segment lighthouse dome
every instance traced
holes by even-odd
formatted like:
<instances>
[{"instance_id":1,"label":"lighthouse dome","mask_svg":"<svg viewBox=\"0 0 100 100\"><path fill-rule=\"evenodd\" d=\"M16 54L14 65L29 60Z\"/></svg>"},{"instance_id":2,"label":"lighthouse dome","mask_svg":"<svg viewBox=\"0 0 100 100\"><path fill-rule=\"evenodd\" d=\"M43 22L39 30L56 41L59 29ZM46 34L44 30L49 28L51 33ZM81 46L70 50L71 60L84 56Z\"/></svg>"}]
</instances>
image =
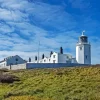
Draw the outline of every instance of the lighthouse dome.
<instances>
[{"instance_id":1,"label":"lighthouse dome","mask_svg":"<svg viewBox=\"0 0 100 100\"><path fill-rule=\"evenodd\" d=\"M84 34L85 31L83 31L81 36L79 38L79 42L82 43L88 43L88 37L85 35Z\"/></svg>"}]
</instances>

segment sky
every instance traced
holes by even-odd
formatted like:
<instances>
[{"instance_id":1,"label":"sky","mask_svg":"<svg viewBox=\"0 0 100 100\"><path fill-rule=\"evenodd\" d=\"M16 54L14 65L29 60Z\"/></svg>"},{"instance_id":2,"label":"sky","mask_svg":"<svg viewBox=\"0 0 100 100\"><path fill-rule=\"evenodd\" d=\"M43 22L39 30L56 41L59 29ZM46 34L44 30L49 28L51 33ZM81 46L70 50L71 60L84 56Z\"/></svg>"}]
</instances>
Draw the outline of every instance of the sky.
<instances>
[{"instance_id":1,"label":"sky","mask_svg":"<svg viewBox=\"0 0 100 100\"><path fill-rule=\"evenodd\" d=\"M26 60L30 57L34 60L34 56L37 55L39 40L40 42L40 58L43 53L47 56L49 56L50 51L52 51L59 52L59 48L62 46L64 50L64 53L72 54L74 58L75 57L76 49L76 44L78 40L79 36L81 36L83 30L86 30L85 35L87 35L91 44L92 52L92 63L95 64L99 64L100 62L100 33L100 5L99 7L100 1L98 0L0 0L0 60L4 59L4 57L16 55L20 56Z\"/></svg>"}]
</instances>

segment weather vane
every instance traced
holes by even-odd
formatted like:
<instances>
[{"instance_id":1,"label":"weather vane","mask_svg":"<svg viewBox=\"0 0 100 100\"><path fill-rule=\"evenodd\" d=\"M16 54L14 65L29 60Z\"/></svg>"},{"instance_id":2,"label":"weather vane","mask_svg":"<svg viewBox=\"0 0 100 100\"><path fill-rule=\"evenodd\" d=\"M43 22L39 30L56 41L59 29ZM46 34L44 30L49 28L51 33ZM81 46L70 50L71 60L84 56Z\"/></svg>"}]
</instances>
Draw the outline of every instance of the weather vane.
<instances>
[{"instance_id":1,"label":"weather vane","mask_svg":"<svg viewBox=\"0 0 100 100\"><path fill-rule=\"evenodd\" d=\"M82 37L84 35L85 31L86 30L82 31Z\"/></svg>"}]
</instances>

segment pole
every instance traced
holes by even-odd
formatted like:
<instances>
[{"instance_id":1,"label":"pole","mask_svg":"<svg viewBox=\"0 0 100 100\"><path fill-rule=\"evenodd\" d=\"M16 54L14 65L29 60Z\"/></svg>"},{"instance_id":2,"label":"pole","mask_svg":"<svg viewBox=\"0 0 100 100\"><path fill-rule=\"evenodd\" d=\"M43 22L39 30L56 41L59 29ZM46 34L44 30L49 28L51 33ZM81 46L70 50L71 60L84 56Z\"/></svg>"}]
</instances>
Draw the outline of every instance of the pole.
<instances>
[{"instance_id":1,"label":"pole","mask_svg":"<svg viewBox=\"0 0 100 100\"><path fill-rule=\"evenodd\" d=\"M39 64L39 59L40 47L40 42L39 40L38 49L38 62Z\"/></svg>"}]
</instances>

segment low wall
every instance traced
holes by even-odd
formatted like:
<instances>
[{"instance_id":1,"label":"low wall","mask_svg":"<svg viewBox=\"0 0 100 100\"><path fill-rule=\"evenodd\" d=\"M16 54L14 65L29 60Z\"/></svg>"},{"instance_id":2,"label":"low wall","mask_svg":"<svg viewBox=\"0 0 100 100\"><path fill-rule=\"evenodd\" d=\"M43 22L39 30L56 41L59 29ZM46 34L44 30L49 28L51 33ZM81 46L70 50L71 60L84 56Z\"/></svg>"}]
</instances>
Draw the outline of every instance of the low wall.
<instances>
[{"instance_id":1,"label":"low wall","mask_svg":"<svg viewBox=\"0 0 100 100\"><path fill-rule=\"evenodd\" d=\"M10 70L10 66L0 66L0 69L6 69Z\"/></svg>"},{"instance_id":2,"label":"low wall","mask_svg":"<svg viewBox=\"0 0 100 100\"><path fill-rule=\"evenodd\" d=\"M28 69L41 68L55 68L68 67L76 67L85 66L89 66L84 64L68 63L23 63L25 64L12 65L10 66L0 67L0 69L4 69L5 67L5 69L14 70L24 69Z\"/></svg>"},{"instance_id":3,"label":"low wall","mask_svg":"<svg viewBox=\"0 0 100 100\"><path fill-rule=\"evenodd\" d=\"M10 70L15 70L22 69L26 69L26 63L24 64L13 65L9 66L10 68Z\"/></svg>"},{"instance_id":4,"label":"low wall","mask_svg":"<svg viewBox=\"0 0 100 100\"><path fill-rule=\"evenodd\" d=\"M8 66L0 66L0 69L5 69L12 70L25 69L26 69L26 63L22 64L20 64Z\"/></svg>"},{"instance_id":5,"label":"low wall","mask_svg":"<svg viewBox=\"0 0 100 100\"><path fill-rule=\"evenodd\" d=\"M71 63L67 64L69 63L27 63L26 65L26 69L30 69L39 68L56 68L65 67L69 67L82 66L87 66L89 65L82 64L78 64L74 63L70 64Z\"/></svg>"}]
</instances>

